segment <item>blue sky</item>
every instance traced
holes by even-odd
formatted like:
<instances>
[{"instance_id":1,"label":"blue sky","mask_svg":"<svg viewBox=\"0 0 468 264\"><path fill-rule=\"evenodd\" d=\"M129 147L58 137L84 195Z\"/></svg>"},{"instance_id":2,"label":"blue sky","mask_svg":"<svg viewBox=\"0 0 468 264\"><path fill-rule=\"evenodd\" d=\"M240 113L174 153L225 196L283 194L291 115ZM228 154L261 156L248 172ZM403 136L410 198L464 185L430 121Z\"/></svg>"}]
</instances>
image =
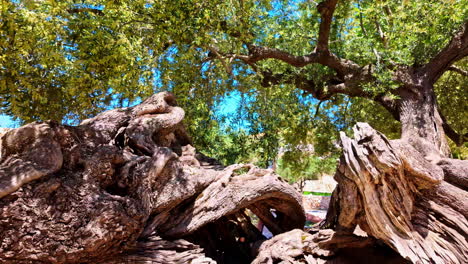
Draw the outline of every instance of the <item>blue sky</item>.
<instances>
[{"instance_id":1,"label":"blue sky","mask_svg":"<svg viewBox=\"0 0 468 264\"><path fill-rule=\"evenodd\" d=\"M4 115L0 115L0 127L9 127L7 128L17 127L17 126L13 120L8 116Z\"/></svg>"},{"instance_id":2,"label":"blue sky","mask_svg":"<svg viewBox=\"0 0 468 264\"><path fill-rule=\"evenodd\" d=\"M242 129L246 129L251 125L247 121L243 120L237 120L233 117L238 115L237 114L242 103L242 97L240 91L233 91L228 94L223 96L223 98L218 104L215 111L215 115L221 117L225 117L221 125L223 129L230 128L235 130Z\"/></svg>"}]
</instances>

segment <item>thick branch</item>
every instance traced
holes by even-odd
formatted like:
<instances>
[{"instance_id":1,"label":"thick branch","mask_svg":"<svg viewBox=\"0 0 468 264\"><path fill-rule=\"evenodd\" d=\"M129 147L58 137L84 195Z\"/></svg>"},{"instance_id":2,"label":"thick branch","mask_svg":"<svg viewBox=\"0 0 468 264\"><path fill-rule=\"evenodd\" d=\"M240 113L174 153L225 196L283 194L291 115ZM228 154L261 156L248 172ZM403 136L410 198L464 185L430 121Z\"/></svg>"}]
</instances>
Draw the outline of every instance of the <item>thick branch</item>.
<instances>
[{"instance_id":1,"label":"thick branch","mask_svg":"<svg viewBox=\"0 0 468 264\"><path fill-rule=\"evenodd\" d=\"M339 93L348 95L353 96L363 96L363 91L357 87L349 87L342 81L332 77L329 78L326 85L318 84L313 80L308 79L304 76L300 74L294 74L289 72L278 74L274 74L270 71L262 71L262 86L267 87L281 83L289 84L293 84L298 88L307 92L312 95L317 99L322 100L328 100L334 95Z\"/></svg>"},{"instance_id":2,"label":"thick branch","mask_svg":"<svg viewBox=\"0 0 468 264\"><path fill-rule=\"evenodd\" d=\"M447 69L449 70L460 74L466 77L468 76L468 71L462 69L455 66L451 66Z\"/></svg>"},{"instance_id":3,"label":"thick branch","mask_svg":"<svg viewBox=\"0 0 468 264\"><path fill-rule=\"evenodd\" d=\"M364 91L361 87L361 83L373 81L371 71L364 68L359 74L355 74L345 81L338 79L337 76L330 76L324 85L318 84L313 80L308 79L302 75L289 72L278 74L274 74L270 71L262 71L262 86L267 87L281 83L292 84L298 88L305 91L321 101L327 100L337 94L343 94L352 97L361 97L373 100L380 104L391 113L396 120L399 120L399 116L398 107L396 101L385 93L383 93L376 95L372 93Z\"/></svg>"},{"instance_id":4,"label":"thick branch","mask_svg":"<svg viewBox=\"0 0 468 264\"><path fill-rule=\"evenodd\" d=\"M464 143L468 141L468 133L466 133L463 135L458 134L453 128L445 122L442 125L443 128L445 133L457 146L461 146Z\"/></svg>"},{"instance_id":5,"label":"thick branch","mask_svg":"<svg viewBox=\"0 0 468 264\"><path fill-rule=\"evenodd\" d=\"M445 71L449 69L452 64L459 60L468 55L468 20L462 26L460 30L453 36L451 40L446 47L441 50L438 54L429 61L429 63L423 66L422 69L423 74L426 75L431 83L435 83Z\"/></svg>"},{"instance_id":6,"label":"thick branch","mask_svg":"<svg viewBox=\"0 0 468 264\"><path fill-rule=\"evenodd\" d=\"M328 1L321 2L317 7L318 10L321 15L321 21L319 29L319 33L318 42L316 50L319 52L324 52L328 51L328 47L330 28L332 21L333 14L336 7L337 1L338 0L326 0Z\"/></svg>"},{"instance_id":7,"label":"thick branch","mask_svg":"<svg viewBox=\"0 0 468 264\"><path fill-rule=\"evenodd\" d=\"M316 53L312 53L308 55L300 56L296 56L289 53L285 51L279 49L253 45L249 45L249 51L250 55L242 56L238 57L248 63L255 63L262 60L269 59L277 59L296 67L303 67L309 64L318 62L318 57Z\"/></svg>"},{"instance_id":8,"label":"thick branch","mask_svg":"<svg viewBox=\"0 0 468 264\"><path fill-rule=\"evenodd\" d=\"M318 63L322 65L327 66L335 70L340 76L344 76L348 74L361 70L360 66L352 61L340 58L334 54L327 51L325 52L313 52L307 55L297 56L285 51L275 48L266 47L264 46L249 45L249 55L228 55L241 60L248 64L253 64L259 61L269 59L276 59L284 62L296 67L302 67L314 63Z\"/></svg>"},{"instance_id":9,"label":"thick branch","mask_svg":"<svg viewBox=\"0 0 468 264\"><path fill-rule=\"evenodd\" d=\"M328 0L320 3L317 8L321 16L321 21L319 29L319 34L317 46L314 52L307 55L297 56L285 51L279 49L253 45L254 44L247 43L249 51L249 55L231 55L236 58L240 59L249 64L253 64L259 61L267 59L277 59L287 63L295 67L303 67L309 64L318 63L331 68L335 70L341 77L360 69L359 65L349 60L342 59L329 51L328 46L330 31L333 15L338 0Z\"/></svg>"},{"instance_id":10,"label":"thick branch","mask_svg":"<svg viewBox=\"0 0 468 264\"><path fill-rule=\"evenodd\" d=\"M443 129L445 133L457 146L461 146L464 143L468 141L468 133L466 133L463 135L457 133L448 123L445 117L439 109L439 113L443 123L442 124Z\"/></svg>"},{"instance_id":11,"label":"thick branch","mask_svg":"<svg viewBox=\"0 0 468 264\"><path fill-rule=\"evenodd\" d=\"M378 95L374 98L374 101L378 102L381 105L396 119L394 120L400 121L400 115L398 107L397 101L391 98L388 94L383 93Z\"/></svg>"}]
</instances>

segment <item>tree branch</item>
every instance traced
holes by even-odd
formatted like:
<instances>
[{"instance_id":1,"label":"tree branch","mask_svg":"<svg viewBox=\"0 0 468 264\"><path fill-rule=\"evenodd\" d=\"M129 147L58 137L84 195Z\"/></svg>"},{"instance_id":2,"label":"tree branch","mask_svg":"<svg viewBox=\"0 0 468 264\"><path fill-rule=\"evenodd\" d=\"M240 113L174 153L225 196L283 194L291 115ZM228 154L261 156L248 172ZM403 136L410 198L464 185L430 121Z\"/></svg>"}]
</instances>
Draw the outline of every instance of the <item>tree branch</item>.
<instances>
[{"instance_id":1,"label":"tree branch","mask_svg":"<svg viewBox=\"0 0 468 264\"><path fill-rule=\"evenodd\" d=\"M359 2L358 1L359 16L359 20L361 29L364 35L364 36L368 37L368 35L363 23L363 17L361 9ZM380 65L380 61L381 59L379 54L376 48L374 47L372 47L373 52L376 57L377 61L377 67L381 66ZM381 36L382 41L386 46L385 41L385 37L382 30L381 29L379 24L376 20L375 23L379 31L380 36Z\"/></svg>"},{"instance_id":2,"label":"tree branch","mask_svg":"<svg viewBox=\"0 0 468 264\"><path fill-rule=\"evenodd\" d=\"M461 146L462 145L466 142L468 141L468 133L466 133L463 135L460 134L455 131L448 123L445 117L440 110L438 111L442 120L442 126L445 133L457 146Z\"/></svg>"},{"instance_id":3,"label":"tree branch","mask_svg":"<svg viewBox=\"0 0 468 264\"><path fill-rule=\"evenodd\" d=\"M452 64L466 56L468 56L468 21L465 21L460 30L457 32L455 34L445 48L444 48L425 65L422 68L422 73L427 76L432 84L436 82L445 71L449 69Z\"/></svg>"},{"instance_id":4,"label":"tree branch","mask_svg":"<svg viewBox=\"0 0 468 264\"><path fill-rule=\"evenodd\" d=\"M387 39L385 33L382 28L380 24L377 20L376 18L374 22L375 24L377 29L381 40L383 45L385 46L383 47L387 49L388 47Z\"/></svg>"},{"instance_id":5,"label":"tree branch","mask_svg":"<svg viewBox=\"0 0 468 264\"><path fill-rule=\"evenodd\" d=\"M253 45L248 45L249 51L249 55L239 56L238 57L248 63L255 63L262 60L269 59L277 59L287 63L295 67L303 67L309 64L314 63L318 63L318 56L315 52L308 55L300 56L296 56L289 53L285 51L279 49Z\"/></svg>"},{"instance_id":6,"label":"tree branch","mask_svg":"<svg viewBox=\"0 0 468 264\"><path fill-rule=\"evenodd\" d=\"M314 115L314 119L317 117L320 109L321 103L322 105L323 100L320 100L316 107L315 114Z\"/></svg>"},{"instance_id":7,"label":"tree branch","mask_svg":"<svg viewBox=\"0 0 468 264\"><path fill-rule=\"evenodd\" d=\"M317 7L318 11L321 15L321 21L319 29L319 33L318 42L316 49L317 52L327 52L328 50L329 35L334 11L335 11L337 0L327 0L320 3Z\"/></svg>"},{"instance_id":8,"label":"tree branch","mask_svg":"<svg viewBox=\"0 0 468 264\"><path fill-rule=\"evenodd\" d=\"M290 72L275 74L269 70L265 70L260 73L262 76L261 86L267 87L281 83L286 84L292 84L315 97L316 99L324 101L329 99L336 94L343 94L352 97L361 97L371 99L379 103L387 109L399 121L398 109L397 108L396 101L386 94L382 94L376 95L370 92L366 92L361 88L361 84L364 82L372 81L372 73L364 68L361 72L361 75L354 75L354 77L344 82L335 76L328 76L324 85L316 83L314 80L308 79L301 74L294 74Z\"/></svg>"},{"instance_id":9,"label":"tree branch","mask_svg":"<svg viewBox=\"0 0 468 264\"><path fill-rule=\"evenodd\" d=\"M226 71L229 75L232 75L232 69L231 65L227 64L225 60L226 58L220 54L218 48L214 46L210 45L209 44L208 48L212 53L216 55L216 56L221 62Z\"/></svg>"},{"instance_id":10,"label":"tree branch","mask_svg":"<svg viewBox=\"0 0 468 264\"><path fill-rule=\"evenodd\" d=\"M453 66L451 66L447 69L450 71L456 72L466 77L468 76L468 71L462 69L452 65Z\"/></svg>"},{"instance_id":11,"label":"tree branch","mask_svg":"<svg viewBox=\"0 0 468 264\"><path fill-rule=\"evenodd\" d=\"M279 49L262 46L258 46L250 43L246 43L249 51L249 55L230 54L224 55L227 57L229 56L241 60L250 65L252 65L260 61L268 59L276 59L284 62L296 67L302 67L314 63L318 63L331 68L335 70L341 77L351 72L358 71L360 66L351 61L340 58L328 50L329 37L333 14L338 0L327 0L320 3L317 7L321 16L321 21L319 30L319 34L317 46L313 52L307 55L297 56L285 51Z\"/></svg>"},{"instance_id":12,"label":"tree branch","mask_svg":"<svg viewBox=\"0 0 468 264\"><path fill-rule=\"evenodd\" d=\"M217 50L216 57L231 58L240 60L251 66L263 76L261 86L269 86L284 83L294 84L298 88L310 93L316 98L320 100L327 100L336 94L343 94L353 97L364 97L375 100L381 104L395 115L397 109L393 106L395 101L381 95L377 96L365 91L361 88L363 83L369 82L376 79L372 75L373 67L369 65L362 67L356 63L350 60L340 58L329 51L329 44L330 29L334 12L337 4L337 0L326 0L318 4L317 8L321 16L321 22L319 28L318 42L314 51L307 55L294 55L286 51L280 49L262 46L258 46L247 42L248 54L224 54ZM309 80L301 74L284 73L280 74L275 74L268 70L259 71L255 63L269 59L276 59L298 68L304 67L307 65L317 63L335 70L337 74L329 79L325 85L320 84L318 86L313 80Z\"/></svg>"},{"instance_id":13,"label":"tree branch","mask_svg":"<svg viewBox=\"0 0 468 264\"><path fill-rule=\"evenodd\" d=\"M231 54L231 56L235 56L235 58L243 60L246 64L254 64L257 62L268 59L277 59L295 67L303 67L310 64L317 63L332 68L341 76L357 72L362 68L359 65L349 60L343 59L328 51L324 52L313 52L308 55L297 56L285 51L275 48L266 47L264 46L248 45L249 51L249 55L241 55Z\"/></svg>"},{"instance_id":14,"label":"tree branch","mask_svg":"<svg viewBox=\"0 0 468 264\"><path fill-rule=\"evenodd\" d=\"M68 13L73 14L77 13L90 12L100 16L103 16L104 14L102 10L88 7L84 7L80 8L72 8L67 10Z\"/></svg>"},{"instance_id":15,"label":"tree branch","mask_svg":"<svg viewBox=\"0 0 468 264\"><path fill-rule=\"evenodd\" d=\"M398 104L396 100L391 98L391 97L386 94L380 94L373 98L373 99L385 108L395 119L395 120L400 121L400 116L398 108Z\"/></svg>"},{"instance_id":16,"label":"tree branch","mask_svg":"<svg viewBox=\"0 0 468 264\"><path fill-rule=\"evenodd\" d=\"M397 101L391 98L391 97L384 93L376 95L375 94L364 91L358 84L354 83L348 83L330 84L325 87L319 87L309 80L303 83L307 85L299 86L298 87L312 94L316 98L322 101L330 99L334 95L338 94L342 94L346 95L350 97L360 97L369 99L379 103L381 105L398 121L400 120L398 108Z\"/></svg>"},{"instance_id":17,"label":"tree branch","mask_svg":"<svg viewBox=\"0 0 468 264\"><path fill-rule=\"evenodd\" d=\"M317 5L318 10L321 15L321 21L319 31L318 43L314 51L307 55L297 56L283 50L262 46L258 46L251 43L245 43L248 48L249 54L224 54L218 50L219 55L228 58L238 59L254 67L255 63L263 60L272 59L277 59L295 67L303 67L310 64L317 63L334 69L343 80L346 75L353 74L362 70L360 66L352 61L340 58L329 51L328 46L330 31L330 27L332 22L333 14L336 8L337 0L326 0Z\"/></svg>"}]
</instances>

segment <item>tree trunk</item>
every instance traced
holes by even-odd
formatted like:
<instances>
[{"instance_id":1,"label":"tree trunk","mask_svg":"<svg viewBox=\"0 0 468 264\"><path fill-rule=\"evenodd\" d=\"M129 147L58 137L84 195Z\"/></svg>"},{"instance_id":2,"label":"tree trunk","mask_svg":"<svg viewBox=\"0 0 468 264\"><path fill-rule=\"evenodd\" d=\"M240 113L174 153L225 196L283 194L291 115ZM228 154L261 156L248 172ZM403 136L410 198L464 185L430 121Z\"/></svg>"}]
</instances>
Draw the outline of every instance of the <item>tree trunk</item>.
<instances>
[{"instance_id":1,"label":"tree trunk","mask_svg":"<svg viewBox=\"0 0 468 264\"><path fill-rule=\"evenodd\" d=\"M414 85L400 88L399 93L400 98L398 105L398 109L400 120L402 127L402 138L409 142L419 151L425 156L430 159L434 159L437 157L449 157L450 151L443 127L443 122L438 109L433 87L431 84L424 84L422 87Z\"/></svg>"},{"instance_id":2,"label":"tree trunk","mask_svg":"<svg viewBox=\"0 0 468 264\"><path fill-rule=\"evenodd\" d=\"M468 227L467 223L468 209L468 194L466 186L452 184L453 181L444 181L444 175L452 174L453 178L467 178L468 161L438 160L438 164L431 163L404 139L390 141L366 124L361 123L354 127L355 139L351 139L342 134L343 155L335 178L338 182L338 186L333 195L334 209L328 213L326 226L340 231L353 233L357 226L369 235L378 239L397 251L400 255L415 263L468 263ZM458 163L455 167L451 162Z\"/></svg>"}]
</instances>

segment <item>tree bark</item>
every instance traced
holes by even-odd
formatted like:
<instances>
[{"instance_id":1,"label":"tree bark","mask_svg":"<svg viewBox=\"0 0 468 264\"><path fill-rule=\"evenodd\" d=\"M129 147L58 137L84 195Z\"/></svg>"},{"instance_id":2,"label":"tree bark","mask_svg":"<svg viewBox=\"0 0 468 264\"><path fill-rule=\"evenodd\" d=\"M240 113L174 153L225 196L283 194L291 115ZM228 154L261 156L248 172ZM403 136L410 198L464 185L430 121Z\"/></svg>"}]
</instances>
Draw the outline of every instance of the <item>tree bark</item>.
<instances>
[{"instance_id":1,"label":"tree bark","mask_svg":"<svg viewBox=\"0 0 468 264\"><path fill-rule=\"evenodd\" d=\"M355 140L341 134L343 153L335 178L338 182L338 186L333 195L334 203L323 226L342 232L353 233L358 226L369 235L385 243L405 258L414 263L466 263L468 259L468 227L467 223L468 207L468 193L466 188L459 184L453 185L453 179L466 179L466 169L468 165L467 161L454 161L455 166L447 159L438 161L441 166L430 162L404 138L399 140L390 141L366 124L358 123L354 128ZM444 176L451 180L445 181Z\"/></svg>"},{"instance_id":2,"label":"tree bark","mask_svg":"<svg viewBox=\"0 0 468 264\"><path fill-rule=\"evenodd\" d=\"M213 263L224 258L236 258L242 254L242 260L252 260L254 256L243 248L264 238L245 216L247 208L264 208L269 212L262 216L269 227L277 233L303 227L305 220L300 194L271 171L248 165L233 165L226 168L199 153L191 146L182 122L184 111L176 105L173 95L169 93L158 93L135 107L111 110L83 122L78 127L64 126L52 121L32 123L6 132L1 139L0 179L0 263L190 263ZM274 210L283 218L273 217L269 210ZM214 235L226 243L213 243ZM211 235L197 236L201 231ZM237 250L232 250L232 245L238 245Z\"/></svg>"},{"instance_id":3,"label":"tree bark","mask_svg":"<svg viewBox=\"0 0 468 264\"><path fill-rule=\"evenodd\" d=\"M355 263L364 258L369 263L468 263L468 193L466 188L468 165L468 161L441 159L437 163L429 161L405 139L390 140L364 123L358 123L354 128L354 140L341 133L341 142L343 151L335 177L338 184L332 195L331 204L325 221L321 222L320 229L307 232L296 230L276 236L260 246L259 253L253 263Z\"/></svg>"},{"instance_id":4,"label":"tree bark","mask_svg":"<svg viewBox=\"0 0 468 264\"><path fill-rule=\"evenodd\" d=\"M402 87L398 93L401 98L398 102L399 119L401 123L402 129L401 138L406 140L419 151L430 159L436 159L442 157L449 157L450 151L443 127L444 123L438 109L433 87L432 85L428 84L421 87L416 86Z\"/></svg>"},{"instance_id":5,"label":"tree bark","mask_svg":"<svg viewBox=\"0 0 468 264\"><path fill-rule=\"evenodd\" d=\"M252 264L273 263L280 263L291 264L301 263L314 264L318 263L337 264L370 263L389 264L407 264L409 262L384 245L377 245L375 238L351 234L341 233L330 229L314 230L307 232L298 229L276 236L262 244L259 249L259 254Z\"/></svg>"}]
</instances>

